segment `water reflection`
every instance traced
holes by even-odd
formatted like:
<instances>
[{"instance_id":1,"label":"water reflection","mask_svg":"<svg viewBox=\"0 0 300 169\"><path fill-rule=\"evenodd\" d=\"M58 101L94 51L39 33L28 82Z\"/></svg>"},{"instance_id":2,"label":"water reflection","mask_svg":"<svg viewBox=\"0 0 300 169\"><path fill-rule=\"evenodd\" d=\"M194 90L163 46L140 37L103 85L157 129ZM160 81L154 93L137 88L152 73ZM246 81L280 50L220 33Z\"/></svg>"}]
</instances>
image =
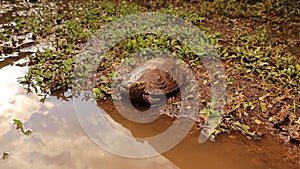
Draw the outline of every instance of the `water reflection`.
<instances>
[{"instance_id":1,"label":"water reflection","mask_svg":"<svg viewBox=\"0 0 300 169\"><path fill-rule=\"evenodd\" d=\"M177 168L174 164L161 155L154 158L142 160L130 159L119 157L111 154L101 149L88 138L79 125L73 106L72 102L63 101L52 96L46 99L44 103L40 102L40 96L31 93L27 94L23 88L16 83L16 79L22 75L27 69L14 66L8 66L0 70L0 78L5 79L1 84L0 120L0 146L0 152L11 151L10 157L6 160L0 161L0 168L52 168L76 168L80 169L85 168L121 168L146 168ZM29 128L33 130L33 134L28 137L24 136L9 123L15 118L25 121L25 128Z\"/></svg>"},{"instance_id":2,"label":"water reflection","mask_svg":"<svg viewBox=\"0 0 300 169\"><path fill-rule=\"evenodd\" d=\"M32 93L28 93L17 82L17 78L22 76L26 71L27 67L7 66L0 70L0 77L2 81L0 84L0 90L1 94L0 101L0 152L11 152L8 159L4 160L0 160L0 169L13 169L17 168L28 169L34 168L53 169L60 169L69 168L80 169L84 168L88 169L101 168L113 169L118 168L133 169L138 168L177 169L175 168L190 169L202 168L217 169L243 169L282 168L285 163L281 162L283 154L278 154L281 152L287 152L286 148L275 141L265 138L260 141L255 141L245 140L243 136L238 139L231 139L224 135L217 136L217 142L207 142L203 144L198 144L198 139L199 133L190 134L179 144L171 150L153 158L143 159L133 159L120 157L112 154L102 149L93 142L87 135L81 127L74 109L72 101L64 100L62 96L49 96L44 102L40 102L41 97ZM166 116L162 116L153 123L142 124L129 121L117 112L110 101L98 103L99 108L103 109L108 122L129 135L136 138L147 137L155 135L164 131L172 124L174 120ZM25 129L31 129L34 133L29 136L22 135L11 123L14 118L25 122ZM288 168L299 167L292 164ZM111 138L112 145L117 141ZM108 133L99 133L100 135L104 136ZM64 95L70 96L69 92Z\"/></svg>"}]
</instances>

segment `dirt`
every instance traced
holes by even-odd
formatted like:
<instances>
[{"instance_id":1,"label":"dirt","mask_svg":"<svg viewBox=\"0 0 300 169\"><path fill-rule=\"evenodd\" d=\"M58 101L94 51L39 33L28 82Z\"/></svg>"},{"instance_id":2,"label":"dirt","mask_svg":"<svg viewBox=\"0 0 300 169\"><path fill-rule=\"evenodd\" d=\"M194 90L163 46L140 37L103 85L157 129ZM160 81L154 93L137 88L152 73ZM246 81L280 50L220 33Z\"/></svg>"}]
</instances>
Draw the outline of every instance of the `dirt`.
<instances>
[{"instance_id":1,"label":"dirt","mask_svg":"<svg viewBox=\"0 0 300 169\"><path fill-rule=\"evenodd\" d=\"M250 138L247 132L251 132L255 133L254 141L257 145L247 149L258 159L260 158L267 163L273 161L272 166L280 165L280 160L289 161L290 166L299 166L300 155L300 135L299 133L300 125L294 122L300 117L300 108L294 104L300 104L300 99L297 91L290 90L281 88L281 86L264 83L264 80L254 74L250 75L233 68L236 60L227 60L223 62L227 76L232 78L235 83L227 85L227 105L226 103L223 117L225 119L220 126L220 130L224 129L228 131L232 130L230 123L226 118L248 125L251 131L241 131ZM296 57L300 57L299 48L300 44L299 39L297 23L283 22L277 23L273 23L265 24L271 35L272 40L279 44L287 44L286 51L294 53ZM211 28L210 32L220 31L227 39L234 38L231 29L237 26L228 26L232 20L223 20L216 17L212 16L210 20L200 24ZM208 107L207 102L210 99L209 94L209 86L202 83L209 78L202 75L206 74L204 69L193 69L193 72L196 77L200 91L201 99L205 101L200 103L202 109ZM178 115L180 105L173 104L180 102L180 93L175 94L169 97L163 113L173 117ZM248 29L250 33L257 31L257 27L262 24L262 21L255 21L248 19L240 19L236 18L236 23L241 23L244 29ZM245 107L244 109L232 110L232 107L237 106L243 107L245 103L249 103L253 103L252 107ZM262 151L260 144L266 140L270 143L270 147L265 146ZM198 123L200 129L205 119L199 116ZM242 140L236 138L241 136L233 136L239 143ZM269 157L275 153L279 157ZM230 99L236 94L236 100ZM277 33L273 33L276 26ZM284 168L290 168L287 166L280 166ZM225 41L223 45L228 45ZM246 140L243 144L248 144ZM218 136L222 138L223 136Z\"/></svg>"},{"instance_id":2,"label":"dirt","mask_svg":"<svg viewBox=\"0 0 300 169\"><path fill-rule=\"evenodd\" d=\"M227 83L227 98L222 122L217 129L215 140L230 140L236 145L241 145L253 161L260 161L257 163L266 163L275 168L299 168L300 164L300 120L296 120L300 117L300 109L299 105L300 101L299 95L299 91L285 88L280 85L267 83L261 77L256 74L247 74L233 67L240 61L232 59L222 60L226 72L226 76L231 78L233 83ZM212 33L217 31L222 33L222 38L227 39L233 39L235 35L232 30L241 25L241 29L249 30L249 34L260 30L262 24L271 36L271 40L279 44L284 44L287 46L286 51L291 52L299 59L300 55L299 23L286 21L274 22L270 19L256 21L248 18L223 18L216 15L212 15L206 20L200 23L196 23L197 26L203 26L211 28L209 32ZM190 67L196 77L198 86L200 90L200 109L209 108L210 96L210 91L209 78L207 75L205 67L198 68ZM169 97L162 114L166 114L170 117L162 117L167 124L171 124L173 118L179 116L180 104L173 104L181 101L181 97L180 92L173 92ZM96 86L110 83L111 81L102 82L98 77L107 76L115 69L113 67L117 65L116 61L110 60L115 65L108 67L104 64L105 60L99 67L96 81ZM196 132L189 135L191 139L182 143L195 146L193 142L197 137L205 122L206 116L199 115L195 124L194 129ZM5 48L5 50L0 52L10 52L28 45L22 42L19 47L11 45ZM166 6L166 4L160 3L150 5L146 3L145 6L150 9L156 9ZM11 60L7 59L1 63L1 68L11 63L14 59ZM227 46L233 45L224 39L220 44ZM176 158L169 155L168 152L164 155L170 158ZM250 130L243 128L243 125L249 126ZM99 104L103 104L107 101L99 101ZM174 151L180 151L176 147ZM191 60L184 60L188 63ZM108 90L106 94L111 94ZM242 133L247 136L241 136ZM238 130L238 132L233 131Z\"/></svg>"}]
</instances>

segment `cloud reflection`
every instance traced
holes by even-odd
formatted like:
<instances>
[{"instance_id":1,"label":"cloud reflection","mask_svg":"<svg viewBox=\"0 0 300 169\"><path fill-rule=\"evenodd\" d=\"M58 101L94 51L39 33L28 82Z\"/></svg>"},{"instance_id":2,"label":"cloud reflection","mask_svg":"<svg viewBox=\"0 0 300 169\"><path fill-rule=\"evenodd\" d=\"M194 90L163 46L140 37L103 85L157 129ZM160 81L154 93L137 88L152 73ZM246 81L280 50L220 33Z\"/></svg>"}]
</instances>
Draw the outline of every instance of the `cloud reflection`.
<instances>
[{"instance_id":1,"label":"cloud reflection","mask_svg":"<svg viewBox=\"0 0 300 169\"><path fill-rule=\"evenodd\" d=\"M43 103L40 102L40 97L33 94L26 94L26 91L15 80L24 74L26 68L11 66L0 69L0 78L5 80L0 83L0 90L1 94L0 101L0 152L8 151L12 152L7 160L0 161L0 168L16 169L20 168L25 169L37 168L48 169L63 169L67 168L80 169L107 168L111 169L118 168L142 168L177 168L174 164L162 156L141 160L124 158L113 155L101 149L88 138L79 124L73 108L73 104L69 102L58 100L54 97L50 97ZM28 137L23 135L12 126L11 122L14 118L22 120L25 124L25 128L29 128L33 130L33 134ZM109 120L110 123L115 123L114 125L120 127L115 121Z\"/></svg>"}]
</instances>

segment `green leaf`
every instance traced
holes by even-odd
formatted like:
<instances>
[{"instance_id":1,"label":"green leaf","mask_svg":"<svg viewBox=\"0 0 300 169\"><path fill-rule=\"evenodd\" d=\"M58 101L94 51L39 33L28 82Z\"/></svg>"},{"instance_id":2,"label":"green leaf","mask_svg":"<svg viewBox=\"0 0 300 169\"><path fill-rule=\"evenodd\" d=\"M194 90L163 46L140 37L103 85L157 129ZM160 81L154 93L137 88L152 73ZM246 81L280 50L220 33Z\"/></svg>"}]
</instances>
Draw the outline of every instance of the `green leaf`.
<instances>
[{"instance_id":1,"label":"green leaf","mask_svg":"<svg viewBox=\"0 0 300 169\"><path fill-rule=\"evenodd\" d=\"M27 136L31 134L32 132L32 131L28 129L29 130L26 130L23 134L27 135Z\"/></svg>"},{"instance_id":2,"label":"green leaf","mask_svg":"<svg viewBox=\"0 0 300 169\"><path fill-rule=\"evenodd\" d=\"M23 127L23 124L20 120L14 119L13 120L14 123L12 123L16 125L16 129L19 129Z\"/></svg>"},{"instance_id":3,"label":"green leaf","mask_svg":"<svg viewBox=\"0 0 300 169\"><path fill-rule=\"evenodd\" d=\"M20 130L23 134L28 136L29 135L33 132L32 131L28 129L29 130L24 131L23 123L19 120L15 119L13 119L13 124L17 125L16 126L16 129L20 129Z\"/></svg>"}]
</instances>

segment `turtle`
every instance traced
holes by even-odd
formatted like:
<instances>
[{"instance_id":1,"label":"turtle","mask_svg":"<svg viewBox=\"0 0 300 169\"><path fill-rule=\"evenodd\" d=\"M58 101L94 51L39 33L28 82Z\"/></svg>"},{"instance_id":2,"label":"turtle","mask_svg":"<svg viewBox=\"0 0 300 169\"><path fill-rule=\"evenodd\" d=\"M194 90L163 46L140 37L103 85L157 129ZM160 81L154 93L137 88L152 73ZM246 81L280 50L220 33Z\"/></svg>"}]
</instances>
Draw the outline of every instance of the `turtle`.
<instances>
[{"instance_id":1,"label":"turtle","mask_svg":"<svg viewBox=\"0 0 300 169\"><path fill-rule=\"evenodd\" d=\"M126 84L128 88L129 98L132 100L137 100L146 102L150 104L156 103L160 101L162 95L166 95L178 90L184 81L184 75L183 77L184 69L178 64L177 64L176 60L172 58L154 58L146 62L132 71L128 80Z\"/></svg>"}]
</instances>

